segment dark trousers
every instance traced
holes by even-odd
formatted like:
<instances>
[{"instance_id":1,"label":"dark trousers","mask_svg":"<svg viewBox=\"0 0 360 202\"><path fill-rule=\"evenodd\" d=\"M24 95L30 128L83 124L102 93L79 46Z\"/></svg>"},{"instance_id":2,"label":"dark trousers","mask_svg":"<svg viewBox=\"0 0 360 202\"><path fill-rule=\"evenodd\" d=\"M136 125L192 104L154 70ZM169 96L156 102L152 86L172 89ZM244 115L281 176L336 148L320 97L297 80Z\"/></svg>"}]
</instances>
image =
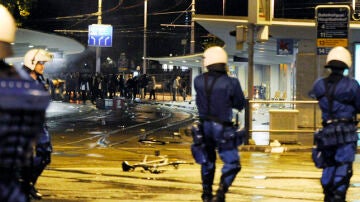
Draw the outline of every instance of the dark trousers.
<instances>
[{"instance_id":1,"label":"dark trousers","mask_svg":"<svg viewBox=\"0 0 360 202\"><path fill-rule=\"evenodd\" d=\"M155 89L151 89L150 92L149 98L150 100L153 96L154 101L156 98L155 93Z\"/></svg>"}]
</instances>

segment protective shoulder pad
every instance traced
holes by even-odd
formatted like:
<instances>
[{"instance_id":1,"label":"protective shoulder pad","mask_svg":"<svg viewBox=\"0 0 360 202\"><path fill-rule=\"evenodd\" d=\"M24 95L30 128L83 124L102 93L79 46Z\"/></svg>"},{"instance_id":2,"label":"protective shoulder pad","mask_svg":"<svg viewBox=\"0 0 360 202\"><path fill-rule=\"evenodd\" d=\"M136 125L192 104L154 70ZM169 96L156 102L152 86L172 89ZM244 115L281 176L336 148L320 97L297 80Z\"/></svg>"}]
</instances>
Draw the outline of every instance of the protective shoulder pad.
<instances>
[{"instance_id":1,"label":"protective shoulder pad","mask_svg":"<svg viewBox=\"0 0 360 202\"><path fill-rule=\"evenodd\" d=\"M48 92L44 90L42 86L35 81L25 79L15 78L5 78L7 79L2 78L0 81L0 109L27 110L36 110L45 111L49 104L50 100L50 96Z\"/></svg>"}]
</instances>

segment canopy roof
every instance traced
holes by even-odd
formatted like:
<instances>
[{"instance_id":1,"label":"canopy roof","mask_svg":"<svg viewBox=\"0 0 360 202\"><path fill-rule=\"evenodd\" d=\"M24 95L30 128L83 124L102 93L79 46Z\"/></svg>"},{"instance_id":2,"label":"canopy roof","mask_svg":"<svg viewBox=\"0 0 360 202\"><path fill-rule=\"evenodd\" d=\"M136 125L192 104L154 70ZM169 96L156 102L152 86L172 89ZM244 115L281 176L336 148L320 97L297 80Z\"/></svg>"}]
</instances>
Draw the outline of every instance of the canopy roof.
<instances>
[{"instance_id":1,"label":"canopy roof","mask_svg":"<svg viewBox=\"0 0 360 202\"><path fill-rule=\"evenodd\" d=\"M50 34L37 31L19 28L16 33L16 39L13 44L13 48L14 54L12 57L6 59L7 62L12 63L22 62L24 56L27 51L33 48L41 48L46 49L51 52L61 56L65 56L71 54L82 53L85 49L85 47L74 39L69 38L53 34Z\"/></svg>"}]
</instances>

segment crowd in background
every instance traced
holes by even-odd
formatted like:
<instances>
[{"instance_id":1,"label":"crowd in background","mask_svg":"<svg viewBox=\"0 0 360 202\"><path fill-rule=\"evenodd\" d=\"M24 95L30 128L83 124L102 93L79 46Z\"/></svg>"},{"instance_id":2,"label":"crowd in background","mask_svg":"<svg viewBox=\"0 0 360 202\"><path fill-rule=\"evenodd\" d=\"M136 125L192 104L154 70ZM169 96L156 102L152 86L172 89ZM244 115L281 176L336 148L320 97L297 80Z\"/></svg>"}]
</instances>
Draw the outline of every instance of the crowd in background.
<instances>
[{"instance_id":1,"label":"crowd in background","mask_svg":"<svg viewBox=\"0 0 360 202\"><path fill-rule=\"evenodd\" d=\"M118 74L109 74L72 72L59 75L49 75L47 81L53 100L69 102L81 102L85 104L89 99L94 105L97 99L111 99L118 96L133 100L137 98L142 99L147 99L156 100L156 92L168 92L174 95L178 94L182 96L184 101L189 90L188 80L175 75L174 78L168 78L165 80L157 80L156 76L144 74L135 76L132 74L126 74L122 73ZM178 87L174 93L173 82L176 80L179 84L179 89Z\"/></svg>"}]
</instances>

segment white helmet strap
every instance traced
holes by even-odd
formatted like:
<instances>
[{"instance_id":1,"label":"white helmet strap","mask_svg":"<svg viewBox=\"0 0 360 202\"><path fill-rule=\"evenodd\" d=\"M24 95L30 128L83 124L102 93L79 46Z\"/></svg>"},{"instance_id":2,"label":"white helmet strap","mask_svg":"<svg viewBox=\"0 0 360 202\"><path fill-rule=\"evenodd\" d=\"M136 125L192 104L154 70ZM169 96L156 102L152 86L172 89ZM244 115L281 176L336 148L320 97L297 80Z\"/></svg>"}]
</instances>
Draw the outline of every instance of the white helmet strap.
<instances>
[{"instance_id":1,"label":"white helmet strap","mask_svg":"<svg viewBox=\"0 0 360 202\"><path fill-rule=\"evenodd\" d=\"M31 60L33 65L37 65L35 64L34 64L36 57L40 51L40 49L38 49L34 55L32 60Z\"/></svg>"}]
</instances>

